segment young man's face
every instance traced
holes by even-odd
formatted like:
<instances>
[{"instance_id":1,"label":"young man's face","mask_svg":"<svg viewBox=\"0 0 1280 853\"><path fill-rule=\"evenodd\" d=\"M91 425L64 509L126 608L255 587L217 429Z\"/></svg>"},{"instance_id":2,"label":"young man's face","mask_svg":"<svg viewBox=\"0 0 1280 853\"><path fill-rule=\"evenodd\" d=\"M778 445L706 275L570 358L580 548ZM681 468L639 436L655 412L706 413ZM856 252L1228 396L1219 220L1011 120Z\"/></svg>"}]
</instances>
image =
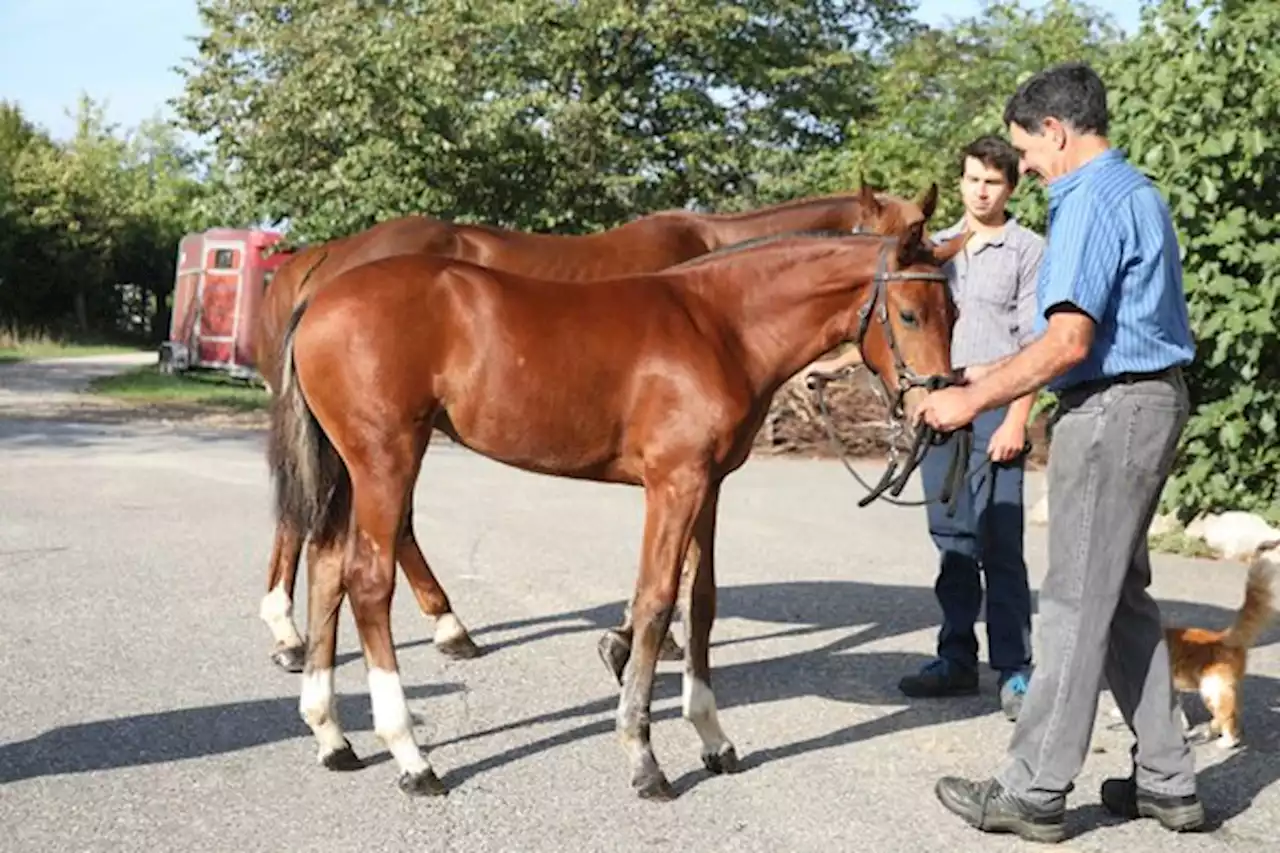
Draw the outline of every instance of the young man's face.
<instances>
[{"instance_id":1,"label":"young man's face","mask_svg":"<svg viewBox=\"0 0 1280 853\"><path fill-rule=\"evenodd\" d=\"M1012 192L1012 188L1000 169L986 164L974 157L966 157L964 164L964 169L961 180L961 194L966 213L973 218L986 224L998 224L1003 221L1006 204Z\"/></svg>"}]
</instances>

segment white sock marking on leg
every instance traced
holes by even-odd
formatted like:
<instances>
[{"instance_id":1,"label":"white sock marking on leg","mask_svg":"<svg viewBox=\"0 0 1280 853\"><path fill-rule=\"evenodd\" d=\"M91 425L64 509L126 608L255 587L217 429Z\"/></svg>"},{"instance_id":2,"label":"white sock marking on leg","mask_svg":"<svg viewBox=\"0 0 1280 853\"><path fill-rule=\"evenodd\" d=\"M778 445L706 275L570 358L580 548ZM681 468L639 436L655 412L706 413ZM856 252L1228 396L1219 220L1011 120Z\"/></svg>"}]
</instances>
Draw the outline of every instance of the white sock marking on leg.
<instances>
[{"instance_id":1,"label":"white sock marking on leg","mask_svg":"<svg viewBox=\"0 0 1280 853\"><path fill-rule=\"evenodd\" d=\"M368 677L375 732L387 747L403 772L417 775L430 767L417 744L412 729L412 722L398 672L369 668Z\"/></svg>"},{"instance_id":2,"label":"white sock marking on leg","mask_svg":"<svg viewBox=\"0 0 1280 853\"><path fill-rule=\"evenodd\" d=\"M347 743L334 707L333 674L332 669L319 669L303 675L299 706L300 714L312 731L318 742L320 759L346 747Z\"/></svg>"},{"instance_id":3,"label":"white sock marking on leg","mask_svg":"<svg viewBox=\"0 0 1280 853\"><path fill-rule=\"evenodd\" d=\"M438 646L451 644L467 635L466 629L453 612L442 614L437 621L434 636L434 644Z\"/></svg>"},{"instance_id":4,"label":"white sock marking on leg","mask_svg":"<svg viewBox=\"0 0 1280 853\"><path fill-rule=\"evenodd\" d=\"M707 684L686 670L684 674L682 691L683 707L683 716L692 723L703 742L704 753L717 754L731 745L720 726L714 693Z\"/></svg>"},{"instance_id":5,"label":"white sock marking on leg","mask_svg":"<svg viewBox=\"0 0 1280 853\"><path fill-rule=\"evenodd\" d=\"M292 604L282 581L263 597L260 607L260 617L269 627L277 645L282 648L289 648L301 646L303 642L294 622Z\"/></svg>"}]
</instances>

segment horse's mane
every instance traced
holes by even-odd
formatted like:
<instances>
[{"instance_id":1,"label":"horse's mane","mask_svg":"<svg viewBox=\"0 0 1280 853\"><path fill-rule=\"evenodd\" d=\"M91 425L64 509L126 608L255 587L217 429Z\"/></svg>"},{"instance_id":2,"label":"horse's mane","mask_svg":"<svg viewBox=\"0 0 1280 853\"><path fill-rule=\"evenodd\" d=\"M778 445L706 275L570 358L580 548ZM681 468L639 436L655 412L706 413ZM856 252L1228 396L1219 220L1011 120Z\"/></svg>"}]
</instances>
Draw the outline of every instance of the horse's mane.
<instances>
[{"instance_id":1,"label":"horse's mane","mask_svg":"<svg viewBox=\"0 0 1280 853\"><path fill-rule=\"evenodd\" d=\"M844 230L821 229L786 232L752 238L715 249L702 255L672 266L666 269L673 271L686 269L723 258L727 255L734 255L781 241L804 237L832 239L861 238L876 238L883 239L884 235L870 234L855 234Z\"/></svg>"}]
</instances>

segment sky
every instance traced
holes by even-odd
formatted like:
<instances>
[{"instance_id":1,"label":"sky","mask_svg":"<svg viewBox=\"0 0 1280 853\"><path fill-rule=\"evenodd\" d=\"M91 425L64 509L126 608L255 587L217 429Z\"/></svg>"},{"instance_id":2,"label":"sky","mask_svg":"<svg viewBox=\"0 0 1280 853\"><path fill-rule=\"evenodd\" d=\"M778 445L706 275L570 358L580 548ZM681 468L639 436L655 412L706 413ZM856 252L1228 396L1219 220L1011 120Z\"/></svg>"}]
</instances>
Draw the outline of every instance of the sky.
<instances>
[{"instance_id":1,"label":"sky","mask_svg":"<svg viewBox=\"0 0 1280 853\"><path fill-rule=\"evenodd\" d=\"M69 115L82 92L104 104L108 121L130 129L147 118L172 116L166 101L180 94L183 78L173 69L196 50L190 38L201 32L195 0L0 0L0 100L17 101L28 119L50 131L55 138L67 138L75 127ZM971 14L982 7L982 0L919 0L917 17L934 25ZM1128 33L1136 30L1141 0L1108 0L1107 5L1119 26ZM1028 7L1040 6L1043 0L1023 0Z\"/></svg>"}]
</instances>

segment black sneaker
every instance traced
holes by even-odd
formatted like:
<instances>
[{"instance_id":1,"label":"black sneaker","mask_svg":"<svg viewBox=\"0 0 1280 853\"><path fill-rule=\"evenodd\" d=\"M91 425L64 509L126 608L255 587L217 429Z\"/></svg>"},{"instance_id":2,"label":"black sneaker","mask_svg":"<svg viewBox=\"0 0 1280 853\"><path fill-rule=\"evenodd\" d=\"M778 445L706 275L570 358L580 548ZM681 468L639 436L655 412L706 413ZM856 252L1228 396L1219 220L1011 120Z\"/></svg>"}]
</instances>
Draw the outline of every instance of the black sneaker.
<instances>
[{"instance_id":1,"label":"black sneaker","mask_svg":"<svg viewBox=\"0 0 1280 853\"><path fill-rule=\"evenodd\" d=\"M1027 840L1045 843L1057 843L1065 837L1065 804L1054 807L1042 807L1024 801L1005 789L994 779L979 782L953 777L944 777L936 784L935 793L940 802L950 811L958 815L972 826L988 833L1011 833Z\"/></svg>"},{"instance_id":2,"label":"black sneaker","mask_svg":"<svg viewBox=\"0 0 1280 853\"><path fill-rule=\"evenodd\" d=\"M1139 789L1134 778L1110 778L1103 782L1100 791L1100 798L1103 805L1111 814L1128 819L1147 817L1155 818L1164 828L1177 832L1193 831L1202 827L1206 819L1203 805L1196 794L1180 796L1156 794Z\"/></svg>"},{"instance_id":3,"label":"black sneaker","mask_svg":"<svg viewBox=\"0 0 1280 853\"><path fill-rule=\"evenodd\" d=\"M979 687L978 673L974 670L961 667L944 658L937 658L921 669L919 673L906 676L899 681L899 690L907 696L914 698L930 698L978 694Z\"/></svg>"}]
</instances>

